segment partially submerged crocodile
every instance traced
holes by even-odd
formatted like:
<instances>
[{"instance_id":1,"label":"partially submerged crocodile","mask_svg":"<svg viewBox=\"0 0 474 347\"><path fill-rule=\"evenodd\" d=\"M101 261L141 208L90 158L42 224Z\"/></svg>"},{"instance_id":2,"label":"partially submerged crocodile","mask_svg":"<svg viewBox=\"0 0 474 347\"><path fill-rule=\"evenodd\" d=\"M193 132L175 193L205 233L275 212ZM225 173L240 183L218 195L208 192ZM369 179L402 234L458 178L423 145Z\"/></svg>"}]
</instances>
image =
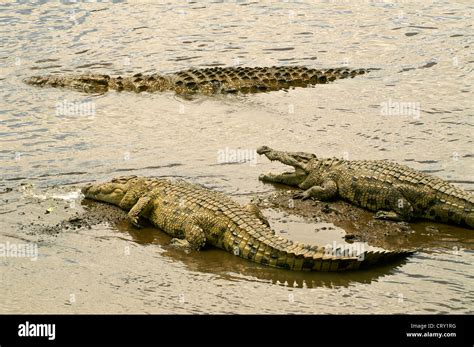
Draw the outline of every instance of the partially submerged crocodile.
<instances>
[{"instance_id":1,"label":"partially submerged crocodile","mask_svg":"<svg viewBox=\"0 0 474 347\"><path fill-rule=\"evenodd\" d=\"M327 200L339 197L355 205L377 212L375 217L400 221L409 221L415 218L423 218L440 222L463 225L474 228L474 196L460 188L453 185L437 177L419 172L409 167L385 160L357 160L351 161L334 158L320 159L312 153L276 151L264 145L257 149L257 153L265 156L272 161L277 161L295 168L295 172L286 172L282 174L262 174L259 178L263 181L296 186L305 191L294 194L295 198Z\"/></svg>"},{"instance_id":2,"label":"partially submerged crocodile","mask_svg":"<svg viewBox=\"0 0 474 347\"><path fill-rule=\"evenodd\" d=\"M28 84L41 86L64 87L91 93L103 93L109 90L140 92L151 92L174 91L179 94L188 94L199 93L206 94L229 93L249 93L264 92L285 89L292 87L305 87L317 84L324 84L339 79L348 78L367 73L370 69L358 69L340 68L320 70L299 66L275 66L271 67L218 67L187 70L163 75L157 74L146 75L141 73L125 77L119 76L115 77L99 74L33 76L24 80Z\"/></svg>"},{"instance_id":3,"label":"partially submerged crocodile","mask_svg":"<svg viewBox=\"0 0 474 347\"><path fill-rule=\"evenodd\" d=\"M139 226L139 217L145 218L174 238L171 243L197 250L202 248L207 244L212 245L254 262L274 267L295 270L318 271L338 271L356 269L371 264L378 263L409 255L412 251L368 251L358 254L337 254L323 247L307 245L285 239L276 235L254 205L244 208L223 194L182 181L172 181L163 179L128 176L114 179L110 182L86 185L81 192L88 198L116 205L128 212L128 217L134 225Z\"/></svg>"}]
</instances>

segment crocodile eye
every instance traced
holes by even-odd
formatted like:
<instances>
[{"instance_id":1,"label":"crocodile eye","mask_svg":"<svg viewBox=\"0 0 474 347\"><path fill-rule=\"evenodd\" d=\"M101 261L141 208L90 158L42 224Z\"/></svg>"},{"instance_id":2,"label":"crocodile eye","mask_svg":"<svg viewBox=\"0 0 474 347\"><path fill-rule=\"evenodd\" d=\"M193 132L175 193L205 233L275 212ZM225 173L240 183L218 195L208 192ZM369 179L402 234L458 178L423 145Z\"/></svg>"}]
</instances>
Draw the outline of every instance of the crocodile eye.
<instances>
[{"instance_id":1,"label":"crocodile eye","mask_svg":"<svg viewBox=\"0 0 474 347\"><path fill-rule=\"evenodd\" d=\"M135 175L131 175L127 176L120 176L116 178L113 178L111 182L116 183L125 183L132 179L138 177Z\"/></svg>"}]
</instances>

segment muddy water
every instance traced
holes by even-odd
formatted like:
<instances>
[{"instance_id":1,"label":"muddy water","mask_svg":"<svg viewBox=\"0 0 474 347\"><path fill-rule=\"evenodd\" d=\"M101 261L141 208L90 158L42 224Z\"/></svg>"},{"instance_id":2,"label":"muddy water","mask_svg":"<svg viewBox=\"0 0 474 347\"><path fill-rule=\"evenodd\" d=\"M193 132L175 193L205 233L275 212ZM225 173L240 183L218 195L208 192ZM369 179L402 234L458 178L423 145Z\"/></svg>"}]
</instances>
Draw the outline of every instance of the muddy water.
<instances>
[{"instance_id":1,"label":"muddy water","mask_svg":"<svg viewBox=\"0 0 474 347\"><path fill-rule=\"evenodd\" d=\"M277 188L258 182L259 173L283 168L261 158L238 164L227 163L237 149L242 159L262 144L285 150L299 150L352 159L393 159L473 190L473 113L472 6L468 2L438 3L377 3L368 1L307 3L189 3L177 4L144 1L112 4L0 4L0 157L1 163L0 202L0 241L4 244L36 244L39 258L1 257L0 262L1 287L0 313L12 312L257 313L456 313L473 311L473 239L469 230L442 233L443 243L430 242L430 247L401 263L360 272L337 274L292 273L264 268L212 248L200 253L187 254L168 247L169 238L151 227L137 232L125 222L99 224L65 229L58 233L42 232L38 225L52 225L94 207L77 197L80 184L124 174L148 175L185 178L224 192L243 202L258 194L267 194ZM381 68L367 75L318 87L254 95L181 98L170 93L154 94L109 93L102 95L86 95L72 91L36 88L22 84L22 78L37 74L89 71L117 74L160 71L167 72L193 67L244 65L278 65L297 64L320 68L340 66ZM315 223L271 209L266 215L286 236L311 238ZM342 240L343 230L335 228L332 233L315 234L315 242ZM423 240L424 228L415 230Z\"/></svg>"}]
</instances>

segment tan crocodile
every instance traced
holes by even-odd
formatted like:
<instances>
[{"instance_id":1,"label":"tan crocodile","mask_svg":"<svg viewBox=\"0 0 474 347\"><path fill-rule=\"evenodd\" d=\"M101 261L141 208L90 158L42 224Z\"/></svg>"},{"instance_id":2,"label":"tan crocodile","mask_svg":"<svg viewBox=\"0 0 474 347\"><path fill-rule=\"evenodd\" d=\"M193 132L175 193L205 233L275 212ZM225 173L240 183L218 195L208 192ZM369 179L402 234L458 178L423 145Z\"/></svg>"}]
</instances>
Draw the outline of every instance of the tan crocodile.
<instances>
[{"instance_id":1,"label":"tan crocodile","mask_svg":"<svg viewBox=\"0 0 474 347\"><path fill-rule=\"evenodd\" d=\"M295 172L286 172L282 174L262 174L259 179L266 182L279 183L298 187L304 190L295 194L295 198L326 200L341 198L353 204L375 212L377 218L399 221L408 221L419 218L474 228L474 196L470 193L437 177L417 171L407 166L385 160L344 160L336 158L318 158L315 154L302 152L289 152L273 150L265 145L257 149L257 153L265 156L272 161L277 161L295 168Z\"/></svg>"},{"instance_id":2,"label":"tan crocodile","mask_svg":"<svg viewBox=\"0 0 474 347\"><path fill-rule=\"evenodd\" d=\"M312 85L329 83L337 79L350 78L367 73L372 69L352 69L346 68L324 69L316 69L300 66L274 66L270 67L218 67L198 69L193 69L167 74L147 74L138 73L131 76L112 76L100 74L83 74L34 76L24 79L26 83L32 85L58 87L63 87L78 90L89 93L103 93L110 90L140 92L154 92L173 91L179 94L191 94L198 93L202 94L235 93L252 93L273 91L295 87L307 87Z\"/></svg>"},{"instance_id":3,"label":"tan crocodile","mask_svg":"<svg viewBox=\"0 0 474 347\"><path fill-rule=\"evenodd\" d=\"M116 205L128 212L128 216L133 225L140 226L140 217L146 218L154 225L173 237L172 243L196 250L202 249L206 245L211 245L225 250L240 257L263 265L292 270L319 271L339 271L357 269L372 264L385 262L409 255L413 252L407 250L391 251L362 251L358 253L302 244L277 236L256 206L250 205L244 208L222 193L212 191L200 186L181 181L172 181L164 179L129 176L114 179L109 182L87 185L81 190L86 198L92 199Z\"/></svg>"}]
</instances>

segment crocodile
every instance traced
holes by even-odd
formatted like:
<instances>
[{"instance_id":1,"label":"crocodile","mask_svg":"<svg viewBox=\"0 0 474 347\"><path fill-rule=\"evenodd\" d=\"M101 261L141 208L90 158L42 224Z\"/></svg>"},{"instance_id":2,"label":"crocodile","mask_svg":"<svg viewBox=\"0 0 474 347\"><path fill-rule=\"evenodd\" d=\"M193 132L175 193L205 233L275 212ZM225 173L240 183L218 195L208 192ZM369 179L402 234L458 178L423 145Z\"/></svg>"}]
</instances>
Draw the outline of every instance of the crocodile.
<instances>
[{"instance_id":1,"label":"crocodile","mask_svg":"<svg viewBox=\"0 0 474 347\"><path fill-rule=\"evenodd\" d=\"M395 221L409 221L419 218L474 228L474 196L470 193L437 177L417 171L407 166L386 160L346 160L335 158L319 158L313 153L276 151L267 146L257 148L257 153L265 156L272 161L278 161L284 164L294 167L294 172L287 172L280 174L269 173L260 175L259 179L265 182L279 183L298 187L303 190L294 194L294 198L306 199L310 198L325 201L339 197L357 206L376 212L375 217Z\"/></svg>"},{"instance_id":2,"label":"crocodile","mask_svg":"<svg viewBox=\"0 0 474 347\"><path fill-rule=\"evenodd\" d=\"M337 79L350 78L367 73L372 69L360 69L338 68L321 70L300 66L273 66L271 67L217 67L198 69L192 69L166 74L146 74L138 73L131 76L121 76L113 77L108 75L87 73L83 74L59 75L33 76L25 79L24 82L31 85L59 87L64 87L90 93L104 93L110 90L138 92L154 92L173 91L179 94L193 94L197 93L209 95L213 94L248 93L266 92L297 87L307 87L312 85L329 83Z\"/></svg>"},{"instance_id":3,"label":"crocodile","mask_svg":"<svg viewBox=\"0 0 474 347\"><path fill-rule=\"evenodd\" d=\"M81 190L86 198L115 205L128 212L128 218L134 226L140 227L141 223L140 218L145 218L172 237L171 244L190 250L200 250L206 245L217 247L240 257L260 264L283 269L307 271L339 271L357 269L407 256L413 253L412 249L395 251L359 250L361 252L342 252L325 247L309 245L285 239L276 235L255 205L243 207L222 193L210 190L204 187L180 180L176 181L150 177L123 176L104 183L87 184Z\"/></svg>"}]
</instances>

